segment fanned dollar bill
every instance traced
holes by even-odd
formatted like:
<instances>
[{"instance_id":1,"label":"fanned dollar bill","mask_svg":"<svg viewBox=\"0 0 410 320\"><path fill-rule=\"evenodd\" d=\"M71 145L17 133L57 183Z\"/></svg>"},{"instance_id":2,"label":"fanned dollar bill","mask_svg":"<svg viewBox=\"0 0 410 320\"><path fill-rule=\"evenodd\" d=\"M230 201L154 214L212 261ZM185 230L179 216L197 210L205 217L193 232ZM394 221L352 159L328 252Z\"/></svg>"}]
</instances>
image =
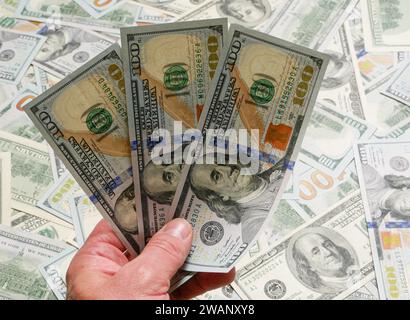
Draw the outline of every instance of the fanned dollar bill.
<instances>
[{"instance_id":1,"label":"fanned dollar bill","mask_svg":"<svg viewBox=\"0 0 410 320\"><path fill-rule=\"evenodd\" d=\"M172 218L170 207L179 181L181 170L181 163L156 165L152 160L151 152L154 146L152 134L156 129L164 129L172 133L176 121L180 122L183 129L189 129L197 126L206 97L220 57L227 30L227 19L214 19L195 23L191 22L121 29L129 120L130 137L132 146L133 174L137 197L137 211L142 212L146 237L150 237Z\"/></svg>"},{"instance_id":2,"label":"fanned dollar bill","mask_svg":"<svg viewBox=\"0 0 410 320\"><path fill-rule=\"evenodd\" d=\"M410 234L410 206L409 202L410 190L410 140L395 140L359 142L355 150L361 192L365 204L365 208L375 266L376 275L381 299L409 299L410 295L409 291L410 281L409 275L410 269L410 250L407 240Z\"/></svg>"},{"instance_id":3,"label":"fanned dollar bill","mask_svg":"<svg viewBox=\"0 0 410 320\"><path fill-rule=\"evenodd\" d=\"M191 271L205 271L222 272L229 270L257 235L267 217L275 211L289 176L290 170L300 148L301 138L304 133L329 59L324 55L296 45L235 25L231 25L228 44L225 48L202 113L198 128L204 133L206 129L226 130L230 128L259 131L259 150L267 160L259 163L267 170L251 175L241 175L241 165L194 164L183 168L180 182L174 199L173 208L176 217L182 217L188 220L194 228L193 245L184 268Z\"/></svg>"},{"instance_id":4,"label":"fanned dollar bill","mask_svg":"<svg viewBox=\"0 0 410 320\"><path fill-rule=\"evenodd\" d=\"M406 62L405 64L401 66L393 76L382 93L389 97L409 106L410 106L410 62Z\"/></svg>"},{"instance_id":5,"label":"fanned dollar bill","mask_svg":"<svg viewBox=\"0 0 410 320\"><path fill-rule=\"evenodd\" d=\"M10 225L11 203L11 154L7 152L1 152L0 155L0 224Z\"/></svg>"},{"instance_id":6,"label":"fanned dollar bill","mask_svg":"<svg viewBox=\"0 0 410 320\"><path fill-rule=\"evenodd\" d=\"M72 175L97 207L102 215L110 222L114 230L127 247L131 253L138 253L144 246L143 226L138 224L140 220L135 209L135 197L132 176L125 95L125 86L119 50L119 45L114 45L90 61L85 65L34 100L24 109Z\"/></svg>"},{"instance_id":7,"label":"fanned dollar bill","mask_svg":"<svg viewBox=\"0 0 410 320\"><path fill-rule=\"evenodd\" d=\"M38 268L41 264L65 250L69 246L62 242L53 240L37 235L24 232L0 224L0 242L3 244L0 248L0 264L2 272L0 277L2 285L0 289L0 299L9 300L55 300L56 298L39 272Z\"/></svg>"},{"instance_id":8,"label":"fanned dollar bill","mask_svg":"<svg viewBox=\"0 0 410 320\"><path fill-rule=\"evenodd\" d=\"M33 59L39 51L45 40L45 38L40 35L31 34L27 33L14 31L7 29L0 28L0 40L1 44L0 53L0 81L13 84L19 83Z\"/></svg>"},{"instance_id":9,"label":"fanned dollar bill","mask_svg":"<svg viewBox=\"0 0 410 320\"><path fill-rule=\"evenodd\" d=\"M78 250L72 247L71 246L54 257L45 262L38 267L41 273L48 285L54 293L58 300L67 300L67 295L66 274L70 263L72 259Z\"/></svg>"},{"instance_id":10,"label":"fanned dollar bill","mask_svg":"<svg viewBox=\"0 0 410 320\"><path fill-rule=\"evenodd\" d=\"M234 283L234 287L242 295L248 299L269 299L273 300L286 299L342 299L362 286L374 277L372 256L369 246L369 238L365 221L363 205L359 192L343 200L313 221L306 224L297 229L286 238L269 250L255 257L245 266L237 270L237 276Z\"/></svg>"},{"instance_id":11,"label":"fanned dollar bill","mask_svg":"<svg viewBox=\"0 0 410 320\"><path fill-rule=\"evenodd\" d=\"M80 28L64 26L58 26L48 25L38 33L44 36L46 40L33 62L35 64L58 77L63 78L79 68L90 60L95 56L109 47L112 43L110 40L97 33Z\"/></svg>"},{"instance_id":12,"label":"fanned dollar bill","mask_svg":"<svg viewBox=\"0 0 410 320\"><path fill-rule=\"evenodd\" d=\"M391 51L410 50L410 26L409 22L410 4L408 0L395 0L391 1L379 0L361 0L362 8L363 26L365 34L365 44L367 51Z\"/></svg>"},{"instance_id":13,"label":"fanned dollar bill","mask_svg":"<svg viewBox=\"0 0 410 320\"><path fill-rule=\"evenodd\" d=\"M353 152L352 147L354 142L360 139L369 139L376 129L371 125L360 119L343 112L334 110L332 107L321 103L317 103L311 117L301 149L299 159L316 168L324 171L330 174L339 175L353 159Z\"/></svg>"}]
</instances>

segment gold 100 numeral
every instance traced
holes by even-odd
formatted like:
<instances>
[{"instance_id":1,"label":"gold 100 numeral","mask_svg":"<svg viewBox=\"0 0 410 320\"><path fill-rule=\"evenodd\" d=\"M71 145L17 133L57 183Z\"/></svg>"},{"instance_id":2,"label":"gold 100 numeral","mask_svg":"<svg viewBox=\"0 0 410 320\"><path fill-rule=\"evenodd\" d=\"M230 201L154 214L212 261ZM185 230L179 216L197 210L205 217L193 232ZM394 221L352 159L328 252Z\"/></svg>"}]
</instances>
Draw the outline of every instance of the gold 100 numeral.
<instances>
[{"instance_id":1,"label":"gold 100 numeral","mask_svg":"<svg viewBox=\"0 0 410 320\"><path fill-rule=\"evenodd\" d=\"M309 89L309 83L313 77L314 72L314 68L312 66L308 65L303 70L301 78L302 80L298 85L295 92L295 96L293 99L293 103L296 105L303 106L305 99L307 93Z\"/></svg>"}]
</instances>

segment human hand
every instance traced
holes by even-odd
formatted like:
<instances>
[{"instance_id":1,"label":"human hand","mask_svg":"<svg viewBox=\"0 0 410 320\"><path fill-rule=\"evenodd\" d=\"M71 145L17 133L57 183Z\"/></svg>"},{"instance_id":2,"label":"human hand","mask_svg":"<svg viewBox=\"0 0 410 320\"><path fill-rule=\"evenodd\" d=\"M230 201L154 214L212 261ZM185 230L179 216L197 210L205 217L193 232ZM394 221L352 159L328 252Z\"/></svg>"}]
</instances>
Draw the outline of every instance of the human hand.
<instances>
[{"instance_id":1,"label":"human hand","mask_svg":"<svg viewBox=\"0 0 410 320\"><path fill-rule=\"evenodd\" d=\"M101 221L90 235L86 242L73 259L67 272L68 299L87 299L92 300L115 299L189 299L210 290L223 286L232 282L235 276L235 270L225 274L215 273L198 273L175 291L169 294L170 280L183 264L190 250L192 241L192 229L189 223L183 219L176 219L170 222L154 235L140 255L131 261L123 253L126 249L106 221Z\"/></svg>"}]
</instances>

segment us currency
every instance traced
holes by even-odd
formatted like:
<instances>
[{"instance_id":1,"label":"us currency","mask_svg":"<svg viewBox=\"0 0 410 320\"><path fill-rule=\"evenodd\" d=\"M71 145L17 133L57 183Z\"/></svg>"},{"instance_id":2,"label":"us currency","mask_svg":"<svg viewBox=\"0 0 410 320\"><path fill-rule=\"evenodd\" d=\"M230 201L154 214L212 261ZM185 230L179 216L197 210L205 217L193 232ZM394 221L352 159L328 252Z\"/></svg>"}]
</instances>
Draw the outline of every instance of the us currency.
<instances>
[{"instance_id":1,"label":"us currency","mask_svg":"<svg viewBox=\"0 0 410 320\"><path fill-rule=\"evenodd\" d=\"M355 53L350 50L348 43L346 29L343 25L333 37L327 43L326 49L323 49L322 52L329 55L330 59L329 63L321 89L318 96L318 101L323 101L337 109L354 115L359 118L364 119L363 109L357 81L354 72L354 68L351 56Z\"/></svg>"},{"instance_id":2,"label":"us currency","mask_svg":"<svg viewBox=\"0 0 410 320\"><path fill-rule=\"evenodd\" d=\"M409 202L410 170L410 140L391 140L367 142L359 142L355 151L361 192L365 205L365 209L374 259L376 276L381 299L409 299L409 281L410 250L406 240L409 236L409 223L410 209Z\"/></svg>"},{"instance_id":3,"label":"us currency","mask_svg":"<svg viewBox=\"0 0 410 320\"><path fill-rule=\"evenodd\" d=\"M0 51L0 81L12 84L18 84L24 75L33 59L39 51L45 40L42 36L0 28L0 41L2 45Z\"/></svg>"},{"instance_id":4,"label":"us currency","mask_svg":"<svg viewBox=\"0 0 410 320\"><path fill-rule=\"evenodd\" d=\"M381 94L394 73L394 69L393 69L371 82L364 88L367 102L364 106L365 119L371 124L377 127L377 131L373 134L377 138L396 138L409 136L410 120L410 110L408 106L398 101L389 98Z\"/></svg>"},{"instance_id":5,"label":"us currency","mask_svg":"<svg viewBox=\"0 0 410 320\"><path fill-rule=\"evenodd\" d=\"M72 213L70 205L70 199L77 196L83 196L84 194L82 190L75 180L71 175L67 173L60 178L42 197L37 204L38 207L69 223L73 223Z\"/></svg>"},{"instance_id":6,"label":"us currency","mask_svg":"<svg viewBox=\"0 0 410 320\"><path fill-rule=\"evenodd\" d=\"M268 216L275 211L284 188L289 178L288 164L293 163L300 148L301 139L307 126L305 119L309 119L328 61L326 56L302 47L235 25L231 25L228 44L225 49L206 101L198 127L204 132L209 128L221 130L232 129L257 130L259 133L259 152L266 154L267 162L259 165L268 165L267 170L251 176L240 176L241 165L221 165L211 164L186 166L181 175L181 180L175 196L172 209L175 213L175 217L183 217L190 222L194 229L193 243L190 254L184 266L185 270L222 272L230 269L256 236ZM233 172L233 177L222 178L225 172ZM215 205L212 199L220 199L221 204ZM206 183L210 180L213 188ZM304 88L302 95L300 87Z\"/></svg>"},{"instance_id":7,"label":"us currency","mask_svg":"<svg viewBox=\"0 0 410 320\"><path fill-rule=\"evenodd\" d=\"M401 51L410 50L410 27L408 23L408 19L410 12L410 3L405 0L384 1L382 0L365 0L361 2L362 5L363 27L365 35L365 44L367 51Z\"/></svg>"},{"instance_id":8,"label":"us currency","mask_svg":"<svg viewBox=\"0 0 410 320\"><path fill-rule=\"evenodd\" d=\"M231 285L226 285L224 287L209 291L193 299L196 300L242 300L241 298L235 290Z\"/></svg>"},{"instance_id":9,"label":"us currency","mask_svg":"<svg viewBox=\"0 0 410 320\"><path fill-rule=\"evenodd\" d=\"M38 267L46 261L65 250L68 246L62 242L33 234L24 232L0 224L0 241L2 245L0 248L1 282L3 284L0 289L0 299L9 300L56 300L55 296L39 272Z\"/></svg>"},{"instance_id":10,"label":"us currency","mask_svg":"<svg viewBox=\"0 0 410 320\"><path fill-rule=\"evenodd\" d=\"M64 222L54 218L45 212L42 214L37 211L31 213L19 210L17 204L16 208L13 207L9 216L10 223L7 225L19 230L36 234L52 239L74 244L79 247L79 245L76 240L76 236L73 225Z\"/></svg>"},{"instance_id":11,"label":"us currency","mask_svg":"<svg viewBox=\"0 0 410 320\"><path fill-rule=\"evenodd\" d=\"M376 128L366 122L347 113L336 110L330 105L326 105L318 102L313 111L300 152L299 159L315 168L319 169L329 174L337 176L342 172L353 159L353 153L352 146L354 141L370 138Z\"/></svg>"},{"instance_id":12,"label":"us currency","mask_svg":"<svg viewBox=\"0 0 410 320\"><path fill-rule=\"evenodd\" d=\"M102 2L97 0L75 0L83 9L89 13L92 17L97 18L102 15L103 15L120 1L121 0L110 0Z\"/></svg>"},{"instance_id":13,"label":"us currency","mask_svg":"<svg viewBox=\"0 0 410 320\"><path fill-rule=\"evenodd\" d=\"M60 300L67 300L67 294L66 275L71 261L77 252L78 250L72 247L70 247L60 253L42 264L39 267L41 274L59 301Z\"/></svg>"},{"instance_id":14,"label":"us currency","mask_svg":"<svg viewBox=\"0 0 410 320\"><path fill-rule=\"evenodd\" d=\"M72 214L73 223L76 233L76 241L80 246L83 245L86 240L95 227L102 219L101 215L96 208L86 196L80 197L77 196L70 199L70 206Z\"/></svg>"},{"instance_id":15,"label":"us currency","mask_svg":"<svg viewBox=\"0 0 410 320\"><path fill-rule=\"evenodd\" d=\"M56 84L62 79L49 73L42 69L43 68L38 67L40 87L39 90L40 93L42 93L46 91Z\"/></svg>"},{"instance_id":16,"label":"us currency","mask_svg":"<svg viewBox=\"0 0 410 320\"><path fill-rule=\"evenodd\" d=\"M180 0L173 0L169 1L165 0L166 1L160 0L134 0L135 2L150 6L154 8L158 9L170 15L177 17L190 12L197 9L200 5L205 4L210 2L210 0L196 0L192 1Z\"/></svg>"},{"instance_id":17,"label":"us currency","mask_svg":"<svg viewBox=\"0 0 410 320\"><path fill-rule=\"evenodd\" d=\"M379 77L383 74L408 57L408 52L401 51L381 52L369 52L365 50L362 17L360 10L355 10L347 20L344 25L346 30L347 39L349 44L350 52L353 53L351 57L360 89L361 84L366 85L373 80Z\"/></svg>"},{"instance_id":18,"label":"us currency","mask_svg":"<svg viewBox=\"0 0 410 320\"><path fill-rule=\"evenodd\" d=\"M180 176L181 164L155 165L151 155L153 147L153 132L158 129L165 129L172 133L176 121L180 122L184 129L196 128L212 78L215 72L222 49L227 30L227 22L224 18L193 23L189 22L156 26L121 29L124 60L130 136L132 148L133 174L137 194L142 194L137 199L137 211L143 213L145 236L150 237L172 219L170 207ZM139 62L135 68L135 61Z\"/></svg>"},{"instance_id":19,"label":"us currency","mask_svg":"<svg viewBox=\"0 0 410 320\"><path fill-rule=\"evenodd\" d=\"M359 190L359 184L354 160L352 160L350 164L339 174L329 174L318 169L314 168L299 161L301 169L299 176L297 189L299 193L299 198L295 202L301 207L303 212L308 216L312 218L321 215L328 208L333 206L340 201L354 192Z\"/></svg>"},{"instance_id":20,"label":"us currency","mask_svg":"<svg viewBox=\"0 0 410 320\"><path fill-rule=\"evenodd\" d=\"M59 78L63 78L67 76L89 61L95 56L109 47L113 43L101 35L94 32L75 27L46 25L48 26L41 30L40 34L47 38L39 52L35 57L33 63Z\"/></svg>"},{"instance_id":21,"label":"us currency","mask_svg":"<svg viewBox=\"0 0 410 320\"><path fill-rule=\"evenodd\" d=\"M175 17L157 9L143 5L141 5L134 0L130 1L125 0L117 4L110 12L105 15L106 19L112 15L113 17L120 14L124 11L128 12L129 15L134 17L134 22L133 24L138 26L141 25L153 24L168 23L175 21Z\"/></svg>"},{"instance_id":22,"label":"us currency","mask_svg":"<svg viewBox=\"0 0 410 320\"><path fill-rule=\"evenodd\" d=\"M286 238L269 250L255 257L245 266L237 270L237 275L233 286L243 298L252 299L270 299L274 300L285 299L342 299L357 290L374 277L373 264L363 206L360 193L356 193L338 203L320 216L297 229Z\"/></svg>"},{"instance_id":23,"label":"us currency","mask_svg":"<svg viewBox=\"0 0 410 320\"><path fill-rule=\"evenodd\" d=\"M38 142L43 142L44 139L38 130L31 121L28 117L23 110L25 105L29 102L33 100L38 95L37 88L31 86L27 86L22 90L16 96L2 106L0 106L0 116L1 120L0 125L0 130L11 133L17 136L25 138Z\"/></svg>"},{"instance_id":24,"label":"us currency","mask_svg":"<svg viewBox=\"0 0 410 320\"><path fill-rule=\"evenodd\" d=\"M131 255L135 254L143 248L144 244L143 226L138 224L140 220L135 209L135 196L132 175L125 95L125 86L119 50L119 45L113 45L56 85L41 95L24 108L33 122L75 179L96 206L100 212L110 223L114 230L127 247Z\"/></svg>"},{"instance_id":25,"label":"us currency","mask_svg":"<svg viewBox=\"0 0 410 320\"><path fill-rule=\"evenodd\" d=\"M345 298L343 299L346 300L380 300L377 283L375 277L371 277L373 278L365 284L360 288Z\"/></svg>"},{"instance_id":26,"label":"us currency","mask_svg":"<svg viewBox=\"0 0 410 320\"><path fill-rule=\"evenodd\" d=\"M0 224L9 225L10 221L9 220L11 209L11 157L10 153L5 152L1 152L0 155Z\"/></svg>"},{"instance_id":27,"label":"us currency","mask_svg":"<svg viewBox=\"0 0 410 320\"><path fill-rule=\"evenodd\" d=\"M4 15L13 15L16 10L19 3L19 0L2 0L0 1L0 5L1 13Z\"/></svg>"},{"instance_id":28,"label":"us currency","mask_svg":"<svg viewBox=\"0 0 410 320\"><path fill-rule=\"evenodd\" d=\"M106 32L119 33L118 28L136 24L140 15L148 10L141 12L140 7L135 5L126 6L121 3L116 7L97 19L92 19L90 15L80 6L74 0L60 0L57 4L51 0L38 0L34 2L29 0L22 0L17 10L17 15L19 18L52 23L83 28L86 26L95 31L102 31ZM152 20L158 23L163 19L167 20L171 18L161 12L155 13L150 10L148 16Z\"/></svg>"},{"instance_id":29,"label":"us currency","mask_svg":"<svg viewBox=\"0 0 410 320\"><path fill-rule=\"evenodd\" d=\"M406 62L403 66L401 66L393 76L382 93L387 96L409 106L410 106L410 62Z\"/></svg>"},{"instance_id":30,"label":"us currency","mask_svg":"<svg viewBox=\"0 0 410 320\"><path fill-rule=\"evenodd\" d=\"M19 137L15 135L1 131L0 134L0 152L11 152L11 188L12 200L22 204L22 205L31 207L36 206L39 200L48 189L54 184L54 180L51 167L51 162L54 161L50 156L45 145L37 143L31 140Z\"/></svg>"},{"instance_id":31,"label":"us currency","mask_svg":"<svg viewBox=\"0 0 410 320\"><path fill-rule=\"evenodd\" d=\"M327 42L342 25L345 20L357 4L358 0L332 0L328 1L318 0L293 0L286 1L280 12L272 22L268 22L259 28L260 31L265 32L293 43L315 49L326 49Z\"/></svg>"}]
</instances>

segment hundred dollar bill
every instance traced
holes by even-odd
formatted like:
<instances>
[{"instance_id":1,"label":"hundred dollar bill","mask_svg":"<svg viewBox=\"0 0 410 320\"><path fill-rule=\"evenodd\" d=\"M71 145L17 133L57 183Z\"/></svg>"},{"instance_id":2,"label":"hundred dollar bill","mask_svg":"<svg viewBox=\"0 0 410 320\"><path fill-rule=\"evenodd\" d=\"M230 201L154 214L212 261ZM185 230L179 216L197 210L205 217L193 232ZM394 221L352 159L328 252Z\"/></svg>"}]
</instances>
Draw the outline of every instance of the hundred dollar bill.
<instances>
[{"instance_id":1,"label":"hundred dollar bill","mask_svg":"<svg viewBox=\"0 0 410 320\"><path fill-rule=\"evenodd\" d=\"M153 7L173 16L177 17L183 15L196 9L203 4L209 3L211 0L193 0L195 1L178 0L133 0L138 3L139 3Z\"/></svg>"},{"instance_id":2,"label":"hundred dollar bill","mask_svg":"<svg viewBox=\"0 0 410 320\"><path fill-rule=\"evenodd\" d=\"M409 202L410 190L410 140L394 140L359 142L355 149L356 161L359 177L360 187L364 203L374 259L376 275L381 299L409 299L410 273L410 247L407 240L410 235L410 207Z\"/></svg>"},{"instance_id":3,"label":"hundred dollar bill","mask_svg":"<svg viewBox=\"0 0 410 320\"><path fill-rule=\"evenodd\" d=\"M194 232L192 248L184 266L185 270L222 272L229 270L257 235L267 217L275 211L286 183L300 147L301 139L305 131L328 61L326 56L306 48L235 25L231 25L228 45L225 48L205 104L198 127L203 133L210 128L219 130L236 129L253 130L259 133L259 152L265 155L264 161L260 161L260 166L266 166L266 171L251 175L241 175L241 165L198 164L186 166L181 173L181 181L177 189L172 209L176 217L183 217L192 224ZM203 160L199 157L201 149L195 159Z\"/></svg>"},{"instance_id":4,"label":"hundred dollar bill","mask_svg":"<svg viewBox=\"0 0 410 320\"><path fill-rule=\"evenodd\" d=\"M87 197L83 196L77 197L70 198L70 206L72 214L73 223L76 233L76 241L80 246L83 245L86 240L95 227L102 219L101 215L96 208Z\"/></svg>"},{"instance_id":5,"label":"hundred dollar bill","mask_svg":"<svg viewBox=\"0 0 410 320\"><path fill-rule=\"evenodd\" d=\"M22 138L12 134L0 131L0 152L11 152L11 174L12 172L11 185L12 199L24 205L31 206L35 206L46 191L54 184L54 180L51 167L52 159L47 151L47 147L43 144L40 144L28 139Z\"/></svg>"},{"instance_id":6,"label":"hundred dollar bill","mask_svg":"<svg viewBox=\"0 0 410 320\"><path fill-rule=\"evenodd\" d=\"M20 0L1 0L0 3L0 9L1 14L6 15L13 15L16 10Z\"/></svg>"},{"instance_id":7,"label":"hundred dollar bill","mask_svg":"<svg viewBox=\"0 0 410 320\"><path fill-rule=\"evenodd\" d=\"M141 12L140 6L132 5L127 1L127 5L120 3L105 14L97 19L93 19L90 14L85 11L79 4L72 0L59 0L57 3L52 0L38 0L34 1L26 0L21 0L20 4L17 10L17 16L24 19L53 23L60 25L65 25L83 28L86 26L92 30L119 33L118 28L136 24L140 15L148 10ZM169 19L169 17L164 15L162 12L156 13L149 11L148 15L153 20L159 22L163 19Z\"/></svg>"},{"instance_id":8,"label":"hundred dollar bill","mask_svg":"<svg viewBox=\"0 0 410 320\"><path fill-rule=\"evenodd\" d=\"M0 288L0 299L5 300L55 300L56 298L37 268L41 265L41 264L65 250L69 246L61 242L37 235L20 231L0 224L0 260L1 272L0 277L2 285Z\"/></svg>"},{"instance_id":9,"label":"hundred dollar bill","mask_svg":"<svg viewBox=\"0 0 410 320\"><path fill-rule=\"evenodd\" d=\"M11 212L11 157L10 153L5 152L1 152L0 155L0 224L10 225L10 219L9 219Z\"/></svg>"},{"instance_id":10,"label":"hundred dollar bill","mask_svg":"<svg viewBox=\"0 0 410 320\"><path fill-rule=\"evenodd\" d=\"M367 102L364 106L364 110L365 118L368 122L377 127L377 130L374 135L378 138L387 138L385 137L395 138L409 136L410 132L410 108L406 105L398 101L389 98L381 94L391 78L395 70L392 69L370 83L364 88Z\"/></svg>"},{"instance_id":11,"label":"hundred dollar bill","mask_svg":"<svg viewBox=\"0 0 410 320\"><path fill-rule=\"evenodd\" d=\"M46 41L42 46L39 52L32 63L38 66L58 77L63 78L70 74L86 63L95 56L109 47L113 43L99 34L86 30L80 28L64 26L47 26L38 33L46 37Z\"/></svg>"},{"instance_id":12,"label":"hundred dollar bill","mask_svg":"<svg viewBox=\"0 0 410 320\"><path fill-rule=\"evenodd\" d=\"M26 88L19 92L19 94L6 103L1 107L0 114L0 130L11 133L15 135L35 141L40 142L44 142L44 139L38 130L31 121L28 117L23 110L25 105L39 95L36 91L38 89L31 86L27 86Z\"/></svg>"},{"instance_id":13,"label":"hundred dollar bill","mask_svg":"<svg viewBox=\"0 0 410 320\"><path fill-rule=\"evenodd\" d=\"M327 46L321 51L324 53L329 55L330 59L328 67L317 99L326 103L340 110L354 115L359 118L364 119L362 103L357 81L354 72L354 68L351 56L354 54L349 47L348 43L346 30L343 25L334 36L327 42Z\"/></svg>"},{"instance_id":14,"label":"hundred dollar bill","mask_svg":"<svg viewBox=\"0 0 410 320\"><path fill-rule=\"evenodd\" d=\"M44 278L48 285L54 293L58 300L67 300L67 295L66 274L69 267L71 261L77 252L78 250L72 247L71 246L57 255L40 265L39 268L41 274Z\"/></svg>"},{"instance_id":15,"label":"hundred dollar bill","mask_svg":"<svg viewBox=\"0 0 410 320\"><path fill-rule=\"evenodd\" d=\"M75 180L71 175L67 173L58 180L44 195L39 201L37 205L40 208L69 223L73 223L72 212L70 205L70 199L76 196L80 196L84 195L82 190Z\"/></svg>"},{"instance_id":16,"label":"hundred dollar bill","mask_svg":"<svg viewBox=\"0 0 410 320\"><path fill-rule=\"evenodd\" d=\"M39 92L42 93L49 89L56 84L62 79L47 72L41 68L39 67L37 67L39 74L39 81L40 85L39 88Z\"/></svg>"},{"instance_id":17,"label":"hundred dollar bill","mask_svg":"<svg viewBox=\"0 0 410 320\"><path fill-rule=\"evenodd\" d=\"M10 222L9 226L27 232L38 234L45 237L66 242L75 244L77 247L76 236L73 225L64 222L56 219L46 213L40 215L38 211L30 212L22 211L18 209L19 206L14 203L11 205L16 206L11 209L10 219L9 217Z\"/></svg>"},{"instance_id":18,"label":"hundred dollar bill","mask_svg":"<svg viewBox=\"0 0 410 320\"><path fill-rule=\"evenodd\" d=\"M366 51L364 43L362 16L357 6L356 9L344 24L348 41L354 68L355 68L355 73L358 80L359 89L361 84L366 85L373 80L379 77L384 73L391 69L398 63L408 57L409 53L404 51L390 52L370 52Z\"/></svg>"},{"instance_id":19,"label":"hundred dollar bill","mask_svg":"<svg viewBox=\"0 0 410 320\"><path fill-rule=\"evenodd\" d=\"M379 296L377 282L375 276L373 278L357 290L345 298L343 299L346 300L379 300Z\"/></svg>"},{"instance_id":20,"label":"hundred dollar bill","mask_svg":"<svg viewBox=\"0 0 410 320\"><path fill-rule=\"evenodd\" d=\"M121 29L122 38L131 145L132 147L133 175L135 183L135 193L142 195L137 198L137 211L143 213L145 236L150 237L173 217L169 210L180 176L181 164L155 165L151 155L152 150L155 144L151 142L153 132L158 129L165 129L173 133L175 122L180 122L185 129L196 128L212 78L215 72L224 42L223 38L227 31L227 19L216 19L193 23L189 22L163 25Z\"/></svg>"},{"instance_id":21,"label":"hundred dollar bill","mask_svg":"<svg viewBox=\"0 0 410 320\"><path fill-rule=\"evenodd\" d=\"M358 118L343 112L334 110L331 106L326 105L319 102L315 106L301 149L299 159L315 168L319 169L329 174L338 175L342 172L353 159L353 153L352 146L354 142L360 139L367 139L374 133L375 127Z\"/></svg>"},{"instance_id":22,"label":"hundred dollar bill","mask_svg":"<svg viewBox=\"0 0 410 320\"><path fill-rule=\"evenodd\" d=\"M410 62L406 62L406 64L402 66L398 69L396 74L393 75L392 79L391 79L382 93L389 97L394 99L410 107Z\"/></svg>"},{"instance_id":23,"label":"hundred dollar bill","mask_svg":"<svg viewBox=\"0 0 410 320\"><path fill-rule=\"evenodd\" d=\"M113 45L56 85L41 95L24 108L28 115L72 175L124 243L132 255L137 253L144 247L144 239L143 228L135 208L135 196L132 175L125 95L125 86L119 50L119 45Z\"/></svg>"},{"instance_id":24,"label":"hundred dollar bill","mask_svg":"<svg viewBox=\"0 0 410 320\"><path fill-rule=\"evenodd\" d=\"M31 34L27 33L14 31L7 29L0 28L0 40L1 44L0 53L0 81L13 84L18 84L24 75L33 59L39 51L45 40L45 38L40 35Z\"/></svg>"},{"instance_id":25,"label":"hundred dollar bill","mask_svg":"<svg viewBox=\"0 0 410 320\"><path fill-rule=\"evenodd\" d=\"M409 23L410 7L409 1L405 0L395 0L391 1L379 0L361 0L362 8L363 26L365 37L365 44L367 51L391 51L410 50L410 27Z\"/></svg>"},{"instance_id":26,"label":"hundred dollar bill","mask_svg":"<svg viewBox=\"0 0 410 320\"><path fill-rule=\"evenodd\" d=\"M199 296L194 298L194 300L242 300L241 298L235 290L231 285L226 285L224 287L209 291Z\"/></svg>"},{"instance_id":27,"label":"hundred dollar bill","mask_svg":"<svg viewBox=\"0 0 410 320\"><path fill-rule=\"evenodd\" d=\"M343 199L359 189L358 179L354 160L339 174L329 174L321 170L314 168L299 161L299 166L302 167L299 177L297 189L298 191L299 197L296 201L306 216L313 217L320 215L328 209Z\"/></svg>"},{"instance_id":28,"label":"hundred dollar bill","mask_svg":"<svg viewBox=\"0 0 410 320\"><path fill-rule=\"evenodd\" d=\"M105 1L93 0L73 0L76 2L86 11L92 16L92 17L97 18L102 15L103 15L114 6L117 4L118 0L109 0Z\"/></svg>"},{"instance_id":29,"label":"hundred dollar bill","mask_svg":"<svg viewBox=\"0 0 410 320\"><path fill-rule=\"evenodd\" d=\"M373 277L373 265L364 213L363 204L358 192L343 200L313 221L306 224L297 229L286 238L269 250L255 257L246 265L237 270L237 275L233 286L243 298L252 299L269 299L273 300L286 299L342 299L361 287Z\"/></svg>"}]
</instances>

